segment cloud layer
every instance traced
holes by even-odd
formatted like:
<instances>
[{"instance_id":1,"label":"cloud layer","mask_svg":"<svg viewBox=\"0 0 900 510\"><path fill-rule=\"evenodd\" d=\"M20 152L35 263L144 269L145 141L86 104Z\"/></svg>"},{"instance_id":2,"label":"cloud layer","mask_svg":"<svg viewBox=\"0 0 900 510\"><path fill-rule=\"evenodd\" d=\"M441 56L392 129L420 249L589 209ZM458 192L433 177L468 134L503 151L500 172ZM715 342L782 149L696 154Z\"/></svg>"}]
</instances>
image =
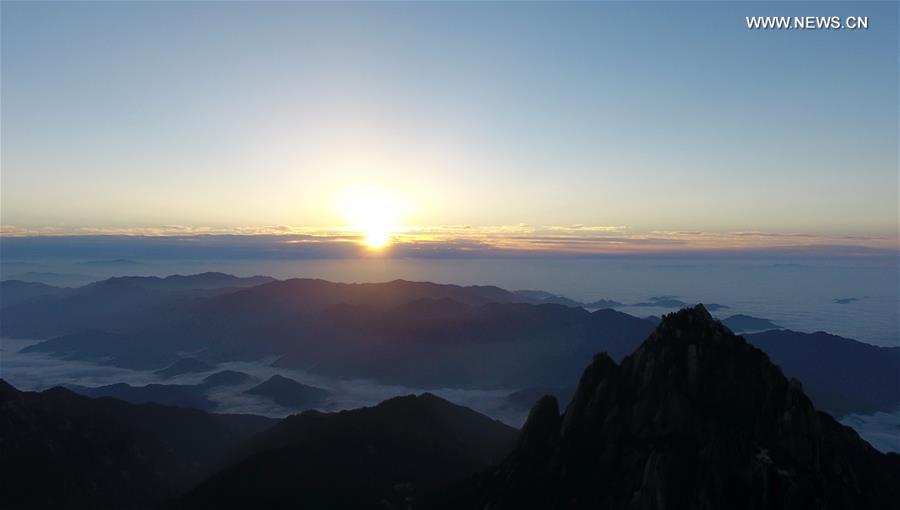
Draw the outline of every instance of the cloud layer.
<instances>
[{"instance_id":1,"label":"cloud layer","mask_svg":"<svg viewBox=\"0 0 900 510\"><path fill-rule=\"evenodd\" d=\"M89 228L69 229L53 227L34 229L4 226L0 243L5 259L22 259L52 257L85 258L151 258L243 259L248 258L277 259L339 258L368 256L415 257L489 257L498 256L692 254L785 254L793 256L865 257L898 257L898 239L884 236L828 236L803 233L667 231L635 232L625 226L577 225L555 226L519 225L493 226L452 225L397 228L391 234L391 246L377 253L365 248L363 232L339 228L308 228L285 226L218 228L171 225L142 228Z\"/></svg>"}]
</instances>

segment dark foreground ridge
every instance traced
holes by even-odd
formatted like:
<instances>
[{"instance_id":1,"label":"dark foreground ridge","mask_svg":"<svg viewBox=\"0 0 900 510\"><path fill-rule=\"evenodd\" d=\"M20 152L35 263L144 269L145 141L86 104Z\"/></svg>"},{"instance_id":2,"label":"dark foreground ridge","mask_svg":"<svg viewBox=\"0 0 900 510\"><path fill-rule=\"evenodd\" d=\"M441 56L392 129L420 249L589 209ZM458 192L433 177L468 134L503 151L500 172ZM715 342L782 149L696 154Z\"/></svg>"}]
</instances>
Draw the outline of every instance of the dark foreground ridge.
<instances>
[{"instance_id":1,"label":"dark foreground ridge","mask_svg":"<svg viewBox=\"0 0 900 510\"><path fill-rule=\"evenodd\" d=\"M535 404L514 450L501 465L452 492L438 504L453 508L521 509L525 508L660 509L667 508L728 509L894 508L900 496L900 455L879 453L855 433L826 414L816 411L797 380L788 380L766 355L713 319L702 305L665 316L655 332L618 366L607 354L598 354L585 371L571 403L560 417L554 397L544 397Z\"/></svg>"},{"instance_id":2,"label":"dark foreground ridge","mask_svg":"<svg viewBox=\"0 0 900 510\"><path fill-rule=\"evenodd\" d=\"M130 509L153 508L188 489L220 467L226 452L240 445L250 437L273 425L275 420L249 415L215 415L196 410L152 404L137 405L110 398L90 399L59 387L42 392L21 392L0 379L0 476L3 486L0 506L6 509L52 509L63 508Z\"/></svg>"},{"instance_id":3,"label":"dark foreground ridge","mask_svg":"<svg viewBox=\"0 0 900 510\"><path fill-rule=\"evenodd\" d=\"M393 398L372 407L334 413L308 411L287 418L265 433L256 437L240 454L243 459L209 479L174 504L175 508L193 509L198 508L239 509L252 508L283 509L294 508L365 509L408 508L423 495L478 472L499 461L512 449L516 439L516 430L467 408L453 404L431 393Z\"/></svg>"}]
</instances>

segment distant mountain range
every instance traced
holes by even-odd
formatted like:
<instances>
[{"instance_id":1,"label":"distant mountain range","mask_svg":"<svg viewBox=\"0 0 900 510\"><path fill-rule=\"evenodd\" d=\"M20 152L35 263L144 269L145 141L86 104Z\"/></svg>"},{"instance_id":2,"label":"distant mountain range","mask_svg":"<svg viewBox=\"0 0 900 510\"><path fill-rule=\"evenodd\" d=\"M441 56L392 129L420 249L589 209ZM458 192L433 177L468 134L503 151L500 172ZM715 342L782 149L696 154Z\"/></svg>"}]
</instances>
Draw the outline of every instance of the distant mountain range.
<instances>
[{"instance_id":1,"label":"distant mountain range","mask_svg":"<svg viewBox=\"0 0 900 510\"><path fill-rule=\"evenodd\" d=\"M769 354L770 358L781 366L787 375L800 379L816 406L838 416L854 413L868 414L880 410L893 410L900 407L900 347L880 347L821 332L807 334L786 330L778 330L745 335L748 341Z\"/></svg>"},{"instance_id":2,"label":"distant mountain range","mask_svg":"<svg viewBox=\"0 0 900 510\"><path fill-rule=\"evenodd\" d=\"M203 273L189 276L175 275L164 278L152 277L117 277L93 283L74 289L62 289L48 286L50 295L36 295L30 291L24 291L20 281L7 280L0 283L2 335L20 338L44 338L75 333L90 329L114 332L132 331L157 325L169 315L186 309L205 298L272 281L269 277L240 278L220 273Z\"/></svg>"},{"instance_id":3,"label":"distant mountain range","mask_svg":"<svg viewBox=\"0 0 900 510\"><path fill-rule=\"evenodd\" d=\"M640 307L649 307L675 309L690 306L690 304L679 299L675 296L656 296L650 298L646 301L632 304L627 306ZM729 308L728 306L714 303L709 303L705 305L708 310L715 311Z\"/></svg>"},{"instance_id":4,"label":"distant mountain range","mask_svg":"<svg viewBox=\"0 0 900 510\"><path fill-rule=\"evenodd\" d=\"M27 283L35 282L60 287L76 287L85 285L101 279L97 277L89 274L75 273L59 273L47 271L26 271L9 274L2 274L2 281L11 281L16 280ZM0 266L1 271L4 266ZM1 287L3 282L0 282Z\"/></svg>"},{"instance_id":5,"label":"distant mountain range","mask_svg":"<svg viewBox=\"0 0 900 510\"><path fill-rule=\"evenodd\" d=\"M766 319L751 316L742 314L736 314L723 319L721 322L734 332L743 332L782 329L780 326Z\"/></svg>"},{"instance_id":6,"label":"distant mountain range","mask_svg":"<svg viewBox=\"0 0 900 510\"><path fill-rule=\"evenodd\" d=\"M657 325L659 318L639 318L611 309L588 310L576 302L540 291L509 291L493 286L460 286L398 280L386 283L346 284L310 279L274 280L267 277L239 278L215 272L189 276L112 278L76 289L23 286L17 282L2 281L3 306L0 310L0 335L23 338L49 338L26 350L144 370L161 370L160 375L183 373L186 354L208 367L223 361L248 361L275 356L278 366L333 376L363 378L420 388L521 389L534 388L574 388L579 370L598 352L606 352L617 362L632 352ZM900 404L896 365L900 348L881 348L830 335L784 331L746 335L790 375L801 379L819 406L838 415L896 409ZM737 314L722 321L736 331L758 331L778 326L764 319ZM673 296L656 296L651 303L675 302Z\"/></svg>"},{"instance_id":7,"label":"distant mountain range","mask_svg":"<svg viewBox=\"0 0 900 510\"><path fill-rule=\"evenodd\" d=\"M28 349L34 352L48 352L71 358L101 361L128 368L161 369L177 361L186 352L206 361L251 360L273 355L282 356L279 366L307 369L325 374L354 376L422 387L512 387L539 384L574 384L573 374L596 350L607 350L623 357L653 326L653 322L610 310L588 312L582 308L550 304L535 305L521 302L526 298L496 287L466 287L400 280L382 284L341 284L318 280L286 280L239 288L254 282L232 278L198 276L199 281L218 281L221 287L190 288L189 277L157 279L131 278L111 279L78 289L75 294L52 299L19 303L0 310L0 327L4 336L27 338L53 337ZM505 364L488 363L489 359L505 360Z\"/></svg>"},{"instance_id":8,"label":"distant mountain range","mask_svg":"<svg viewBox=\"0 0 900 510\"><path fill-rule=\"evenodd\" d=\"M427 393L393 398L372 407L334 413L308 411L277 421L250 416L208 414L201 411L150 404L135 405L110 398L89 399L59 387L39 393L21 392L0 380L0 474L4 481L3 508L173 508L494 509L665 508L890 509L900 497L900 454L882 454L826 413L817 411L798 380L788 379L766 354L713 319L702 305L666 316L639 346L619 363L603 352L592 357L564 411L553 396L539 397L521 431ZM222 371L213 378L227 384L241 373Z\"/></svg>"},{"instance_id":9,"label":"distant mountain range","mask_svg":"<svg viewBox=\"0 0 900 510\"><path fill-rule=\"evenodd\" d=\"M589 302L582 302L547 292L536 290L519 290L514 293L526 299L533 304L558 304L566 306L578 307L582 307L590 309L609 308L614 308L624 306L628 306L623 303L613 300L602 299Z\"/></svg>"},{"instance_id":10,"label":"distant mountain range","mask_svg":"<svg viewBox=\"0 0 900 510\"><path fill-rule=\"evenodd\" d=\"M67 389L89 397L111 397L135 404L156 403L171 406L193 408L212 412L218 405L207 397L211 389L252 384L256 379L249 375L241 372L226 370L209 375L198 384L149 384L142 386L135 386L125 383L119 383L94 387L75 385L65 385ZM331 395L327 390L303 384L279 375L275 375L265 381L246 389L243 393L265 398L281 406L297 411L305 410L322 406Z\"/></svg>"},{"instance_id":11,"label":"distant mountain range","mask_svg":"<svg viewBox=\"0 0 900 510\"><path fill-rule=\"evenodd\" d=\"M129 259L125 259L119 258L120 259L100 260L94 260L79 262L75 263L78 265L89 266L105 266L126 267L139 266L144 265L144 263Z\"/></svg>"},{"instance_id":12,"label":"distant mountain range","mask_svg":"<svg viewBox=\"0 0 900 510\"><path fill-rule=\"evenodd\" d=\"M209 411L215 409L215 403L208 399L203 388L197 385L151 384L141 386L134 386L125 382L95 387L90 387L75 385L67 385L66 388L79 394L90 397L110 397L134 404L155 403L170 406L201 409Z\"/></svg>"},{"instance_id":13,"label":"distant mountain range","mask_svg":"<svg viewBox=\"0 0 900 510\"><path fill-rule=\"evenodd\" d=\"M331 394L326 390L312 386L303 384L288 378L279 375L275 375L265 381L249 389L244 393L266 397L281 406L296 409L307 409L316 407L322 404Z\"/></svg>"},{"instance_id":14,"label":"distant mountain range","mask_svg":"<svg viewBox=\"0 0 900 510\"><path fill-rule=\"evenodd\" d=\"M0 307L6 307L31 301L37 299L50 299L64 296L72 292L71 288L57 287L37 282L30 282L15 280L5 280L0 283Z\"/></svg>"}]
</instances>

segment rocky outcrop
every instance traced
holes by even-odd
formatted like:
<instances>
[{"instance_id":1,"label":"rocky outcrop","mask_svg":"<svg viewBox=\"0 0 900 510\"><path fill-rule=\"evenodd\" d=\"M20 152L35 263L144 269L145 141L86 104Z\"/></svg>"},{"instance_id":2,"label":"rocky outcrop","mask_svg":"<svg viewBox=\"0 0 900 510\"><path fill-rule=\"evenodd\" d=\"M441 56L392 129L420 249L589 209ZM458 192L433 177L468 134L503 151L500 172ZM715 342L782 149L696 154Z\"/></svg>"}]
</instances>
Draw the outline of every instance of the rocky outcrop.
<instances>
[{"instance_id":1,"label":"rocky outcrop","mask_svg":"<svg viewBox=\"0 0 900 510\"><path fill-rule=\"evenodd\" d=\"M797 380L788 380L766 355L713 319L702 305L667 315L640 348L618 365L607 355L599 353L585 371L571 403L561 417L554 414L555 400L548 396L536 402L516 448L501 466L479 479L470 505L474 508L564 508L695 509L892 508L900 494L900 456L880 453L826 414L817 412Z\"/></svg>"}]
</instances>

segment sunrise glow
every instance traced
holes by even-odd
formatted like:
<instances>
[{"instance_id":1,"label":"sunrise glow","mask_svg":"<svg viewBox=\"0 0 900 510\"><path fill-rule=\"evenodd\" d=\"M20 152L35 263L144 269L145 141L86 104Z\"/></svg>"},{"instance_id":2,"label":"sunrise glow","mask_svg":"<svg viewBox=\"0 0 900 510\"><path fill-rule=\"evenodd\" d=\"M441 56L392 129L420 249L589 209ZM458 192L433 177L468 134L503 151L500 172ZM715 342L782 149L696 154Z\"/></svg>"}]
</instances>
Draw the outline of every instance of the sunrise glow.
<instances>
[{"instance_id":1,"label":"sunrise glow","mask_svg":"<svg viewBox=\"0 0 900 510\"><path fill-rule=\"evenodd\" d=\"M401 222L407 214L409 209L408 202L398 195L373 187L351 189L343 194L341 201L341 208L348 225L347 229L361 236L364 244L371 249L382 249L390 244L392 236L399 231Z\"/></svg>"}]
</instances>

